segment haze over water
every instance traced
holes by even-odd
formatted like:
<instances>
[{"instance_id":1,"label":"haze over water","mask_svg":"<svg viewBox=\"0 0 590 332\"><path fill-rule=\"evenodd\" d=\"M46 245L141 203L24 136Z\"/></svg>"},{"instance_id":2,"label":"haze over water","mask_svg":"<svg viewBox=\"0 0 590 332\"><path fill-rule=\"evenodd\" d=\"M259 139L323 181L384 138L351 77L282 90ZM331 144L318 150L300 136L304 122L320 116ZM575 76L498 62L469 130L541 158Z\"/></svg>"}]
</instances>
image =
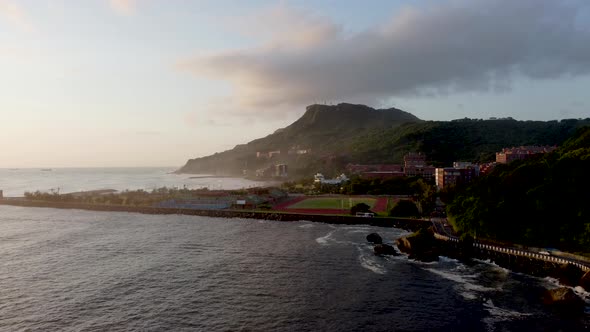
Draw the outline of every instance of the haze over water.
<instances>
[{"instance_id":1,"label":"haze over water","mask_svg":"<svg viewBox=\"0 0 590 332\"><path fill-rule=\"evenodd\" d=\"M49 171L38 168L22 169L0 169L0 190L4 191L4 196L22 196L25 191L47 191L60 189L60 193L102 189L129 190L141 189L150 190L166 186L173 187L195 189L201 188L218 189L237 189L261 186L272 184L271 182L252 181L239 178L217 178L213 177L195 178L200 175L176 174L171 173L177 169L172 167L157 167L147 168L56 168Z\"/></svg>"}]
</instances>

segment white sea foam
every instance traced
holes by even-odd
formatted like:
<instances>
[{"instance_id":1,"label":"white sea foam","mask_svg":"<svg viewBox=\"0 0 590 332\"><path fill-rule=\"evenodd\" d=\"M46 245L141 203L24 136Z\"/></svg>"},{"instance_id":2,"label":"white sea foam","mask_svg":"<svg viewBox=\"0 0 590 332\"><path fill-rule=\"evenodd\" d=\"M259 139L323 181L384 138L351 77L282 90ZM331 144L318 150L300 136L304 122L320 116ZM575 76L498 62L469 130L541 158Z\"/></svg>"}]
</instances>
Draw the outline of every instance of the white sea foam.
<instances>
[{"instance_id":1,"label":"white sea foam","mask_svg":"<svg viewBox=\"0 0 590 332\"><path fill-rule=\"evenodd\" d=\"M494 267L494 269L504 272L506 274L513 272L511 271L510 270L500 266L488 259L489 260L485 260L473 259L474 261L488 265Z\"/></svg>"},{"instance_id":2,"label":"white sea foam","mask_svg":"<svg viewBox=\"0 0 590 332\"><path fill-rule=\"evenodd\" d=\"M495 306L492 300L488 299L483 305L485 310L491 315L483 319L483 320L487 327L486 331L496 331L495 324L504 321L510 321L533 315L529 313L524 313L502 308Z\"/></svg>"},{"instance_id":3,"label":"white sea foam","mask_svg":"<svg viewBox=\"0 0 590 332\"><path fill-rule=\"evenodd\" d=\"M343 226L342 229L349 230L359 230L370 231L371 226L363 225L360 225L356 226Z\"/></svg>"},{"instance_id":4,"label":"white sea foam","mask_svg":"<svg viewBox=\"0 0 590 332\"><path fill-rule=\"evenodd\" d=\"M368 231L365 229L351 229L353 230L348 230L348 233L365 233L365 235Z\"/></svg>"},{"instance_id":5,"label":"white sea foam","mask_svg":"<svg viewBox=\"0 0 590 332\"><path fill-rule=\"evenodd\" d=\"M579 296L589 305L590 305L590 293L580 286L572 287L561 284L560 283L558 279L550 277L544 277L546 278L542 278L543 284L543 286L547 289L552 289L560 287L565 287L570 288Z\"/></svg>"},{"instance_id":6,"label":"white sea foam","mask_svg":"<svg viewBox=\"0 0 590 332\"><path fill-rule=\"evenodd\" d=\"M316 225L310 224L304 224L297 227L300 228L304 228L304 229L308 228L312 228Z\"/></svg>"},{"instance_id":7,"label":"white sea foam","mask_svg":"<svg viewBox=\"0 0 590 332\"><path fill-rule=\"evenodd\" d=\"M316 242L321 245L328 245L330 240L332 236L335 231L330 231L329 233L322 237L316 238Z\"/></svg>"},{"instance_id":8,"label":"white sea foam","mask_svg":"<svg viewBox=\"0 0 590 332\"><path fill-rule=\"evenodd\" d=\"M445 279L450 280L458 284L457 285L456 288L459 293L463 297L468 300L473 300L479 298L479 293L485 292L496 291L500 289L496 288L492 288L483 286L478 284L476 278L480 275L476 274L465 274L461 272L460 264L458 267L452 270L441 270L433 268L427 268L426 270L439 276Z\"/></svg>"},{"instance_id":9,"label":"white sea foam","mask_svg":"<svg viewBox=\"0 0 590 332\"><path fill-rule=\"evenodd\" d=\"M586 291L583 287L579 286L577 286L573 288L574 292L578 295L583 299L585 300L587 304L590 304L590 292Z\"/></svg>"},{"instance_id":10,"label":"white sea foam","mask_svg":"<svg viewBox=\"0 0 590 332\"><path fill-rule=\"evenodd\" d=\"M590 292L586 291L583 287L579 286L573 287L567 286L560 284L558 279L550 277L546 277L542 279L544 283L543 286L547 289L552 289L560 287L566 287L571 289L587 303L587 305L590 305Z\"/></svg>"},{"instance_id":11,"label":"white sea foam","mask_svg":"<svg viewBox=\"0 0 590 332\"><path fill-rule=\"evenodd\" d=\"M359 255L358 257L360 264L363 268L367 269L377 274L385 274L386 270L384 266L378 262L377 257L374 255L370 255L360 247L356 247L359 251Z\"/></svg>"},{"instance_id":12,"label":"white sea foam","mask_svg":"<svg viewBox=\"0 0 590 332\"><path fill-rule=\"evenodd\" d=\"M444 263L457 263L460 262L456 259L451 258L444 256L439 256L439 262Z\"/></svg>"}]
</instances>

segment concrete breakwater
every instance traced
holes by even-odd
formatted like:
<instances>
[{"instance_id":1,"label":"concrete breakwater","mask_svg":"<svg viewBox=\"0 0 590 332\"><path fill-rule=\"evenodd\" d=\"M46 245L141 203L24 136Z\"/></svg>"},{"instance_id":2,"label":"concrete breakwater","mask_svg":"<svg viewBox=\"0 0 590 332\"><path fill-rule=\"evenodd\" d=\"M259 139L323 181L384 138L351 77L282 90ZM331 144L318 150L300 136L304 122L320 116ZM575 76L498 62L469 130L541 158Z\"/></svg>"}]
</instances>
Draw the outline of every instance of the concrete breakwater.
<instances>
[{"instance_id":1,"label":"concrete breakwater","mask_svg":"<svg viewBox=\"0 0 590 332\"><path fill-rule=\"evenodd\" d=\"M6 199L0 199L0 205L7 205L25 207L33 207L67 209L78 209L91 211L114 212L123 212L164 215L178 214L183 215L201 216L221 218L243 218L269 220L284 221L307 221L329 223L333 224L362 225L367 225L383 227L394 227L414 231L429 226L430 222L426 220L398 218L381 218L377 217L373 218L339 215L328 215L306 214L275 212L271 211L267 212L259 211L237 210L207 210L140 206L108 205L91 204L68 202L39 201L19 199Z\"/></svg>"}]
</instances>

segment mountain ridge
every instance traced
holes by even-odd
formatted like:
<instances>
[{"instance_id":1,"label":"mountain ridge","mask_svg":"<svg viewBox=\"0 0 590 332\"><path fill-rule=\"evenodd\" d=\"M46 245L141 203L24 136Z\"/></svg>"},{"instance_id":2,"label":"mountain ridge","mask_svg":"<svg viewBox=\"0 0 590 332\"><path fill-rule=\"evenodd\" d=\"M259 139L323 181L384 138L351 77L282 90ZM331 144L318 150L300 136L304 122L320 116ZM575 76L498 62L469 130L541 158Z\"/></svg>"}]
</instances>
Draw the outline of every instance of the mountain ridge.
<instances>
[{"instance_id":1,"label":"mountain ridge","mask_svg":"<svg viewBox=\"0 0 590 332\"><path fill-rule=\"evenodd\" d=\"M324 157L331 154L331 152L339 142L348 140L352 137L377 129L387 129L394 128L405 123L423 121L411 114L396 108L380 109L375 109L368 106L346 103L341 103L337 105L328 105L314 104L306 107L306 111L301 117L285 128L281 128L263 138L256 139L244 144L237 145L232 149L199 158L190 159L177 173L210 173L222 175L239 175L243 169L256 170L252 167L264 167L266 161L256 157L256 152L283 151L283 155L290 149L312 150L315 157ZM311 156L298 155L296 159L282 156L278 160L297 165L307 163L306 158Z\"/></svg>"},{"instance_id":2,"label":"mountain ridge","mask_svg":"<svg viewBox=\"0 0 590 332\"><path fill-rule=\"evenodd\" d=\"M450 121L424 121L409 113L396 108L376 109L363 105L343 103L336 105L309 105L302 116L287 127L279 129L270 135L237 145L232 149L188 161L177 173L201 173L221 175L244 175L252 176L256 170L280 163L289 164L289 173L294 176L309 176L319 171L330 174L341 172L347 163L400 163L405 153L412 151L424 152L434 165L447 165L455 160L476 161L489 161L495 152L504 147L524 145L556 145L566 140L579 126L590 125L590 119L572 119L557 121L518 121L511 118L483 120L475 119L462 119Z\"/></svg>"}]
</instances>

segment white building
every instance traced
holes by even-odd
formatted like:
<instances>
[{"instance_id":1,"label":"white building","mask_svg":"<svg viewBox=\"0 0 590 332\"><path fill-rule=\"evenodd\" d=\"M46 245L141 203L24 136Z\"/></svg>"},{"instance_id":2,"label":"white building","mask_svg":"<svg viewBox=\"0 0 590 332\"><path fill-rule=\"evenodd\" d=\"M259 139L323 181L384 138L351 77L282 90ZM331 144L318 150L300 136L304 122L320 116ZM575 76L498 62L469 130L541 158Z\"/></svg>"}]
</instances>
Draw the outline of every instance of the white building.
<instances>
[{"instance_id":1,"label":"white building","mask_svg":"<svg viewBox=\"0 0 590 332\"><path fill-rule=\"evenodd\" d=\"M341 174L341 175L333 179L325 179L324 175L320 173L317 173L314 177L314 183L327 184L334 185L338 185L342 183L346 182L349 180L347 176L345 174Z\"/></svg>"}]
</instances>

